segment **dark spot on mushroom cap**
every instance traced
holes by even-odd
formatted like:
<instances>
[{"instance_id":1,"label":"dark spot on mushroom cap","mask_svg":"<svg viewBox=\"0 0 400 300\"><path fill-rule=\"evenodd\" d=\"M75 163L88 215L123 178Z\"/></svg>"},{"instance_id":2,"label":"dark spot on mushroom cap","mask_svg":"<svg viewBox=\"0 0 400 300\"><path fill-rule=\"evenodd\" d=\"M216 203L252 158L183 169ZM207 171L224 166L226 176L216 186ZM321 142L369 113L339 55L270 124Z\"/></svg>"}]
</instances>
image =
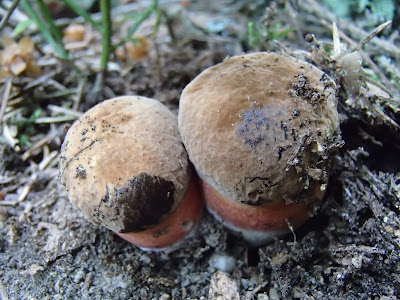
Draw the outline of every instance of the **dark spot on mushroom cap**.
<instances>
[{"instance_id":1,"label":"dark spot on mushroom cap","mask_svg":"<svg viewBox=\"0 0 400 300\"><path fill-rule=\"evenodd\" d=\"M256 146L266 138L266 132L269 128L269 121L261 108L252 108L249 110L247 110L240 113L240 117L243 122L238 124L236 132L237 135L242 138L244 143L254 149Z\"/></svg>"},{"instance_id":2,"label":"dark spot on mushroom cap","mask_svg":"<svg viewBox=\"0 0 400 300\"><path fill-rule=\"evenodd\" d=\"M102 206L113 207L115 212L114 218L121 220L123 225L120 231L123 233L141 231L159 223L163 217L170 212L174 202L175 187L172 181L165 180L164 178L156 176L152 176L146 173L142 173L128 181L126 185L119 189L115 188L113 191L109 191L102 199L98 208L94 213L96 217L102 219Z\"/></svg>"}]
</instances>

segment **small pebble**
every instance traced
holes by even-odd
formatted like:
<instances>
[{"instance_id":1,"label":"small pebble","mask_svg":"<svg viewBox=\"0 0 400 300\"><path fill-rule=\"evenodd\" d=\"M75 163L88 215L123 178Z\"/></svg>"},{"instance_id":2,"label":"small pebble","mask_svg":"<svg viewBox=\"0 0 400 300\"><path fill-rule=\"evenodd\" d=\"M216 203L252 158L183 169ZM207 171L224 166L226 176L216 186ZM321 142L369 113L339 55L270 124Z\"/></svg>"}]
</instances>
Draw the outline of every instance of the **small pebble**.
<instances>
[{"instance_id":1,"label":"small pebble","mask_svg":"<svg viewBox=\"0 0 400 300\"><path fill-rule=\"evenodd\" d=\"M209 262L210 267L211 267L220 271L221 271L229 273L233 271L236 265L236 262L235 258L224 253L215 253L210 257Z\"/></svg>"}]
</instances>

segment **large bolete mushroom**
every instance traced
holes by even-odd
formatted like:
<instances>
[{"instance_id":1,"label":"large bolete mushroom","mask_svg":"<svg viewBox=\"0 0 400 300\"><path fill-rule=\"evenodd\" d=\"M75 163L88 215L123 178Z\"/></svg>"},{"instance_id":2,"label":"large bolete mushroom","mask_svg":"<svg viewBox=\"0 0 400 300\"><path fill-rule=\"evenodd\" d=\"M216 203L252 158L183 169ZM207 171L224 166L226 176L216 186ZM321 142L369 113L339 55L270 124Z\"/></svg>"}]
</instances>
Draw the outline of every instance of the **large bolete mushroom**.
<instances>
[{"instance_id":1,"label":"large bolete mushroom","mask_svg":"<svg viewBox=\"0 0 400 300\"><path fill-rule=\"evenodd\" d=\"M156 100L135 96L126 96L105 101L95 106L78 119L69 129L62 147L60 169L61 181L66 187L69 198L73 205L80 208L86 218L93 223L103 225L112 230L125 239L143 248L160 249L176 243L192 231L200 217L202 204L195 187L186 153L179 135L176 118L166 107Z\"/></svg>"},{"instance_id":2,"label":"large bolete mushroom","mask_svg":"<svg viewBox=\"0 0 400 300\"><path fill-rule=\"evenodd\" d=\"M262 52L232 57L219 64L204 71L185 88L181 96L178 121L181 135L190 159L194 165L202 181L202 187L208 210L229 228L240 233L253 245L260 245L273 238L301 225L310 217L312 204L322 199L326 188L332 149L338 148L340 139L339 118L336 107L335 84L323 71L308 63L286 55Z\"/></svg>"}]
</instances>

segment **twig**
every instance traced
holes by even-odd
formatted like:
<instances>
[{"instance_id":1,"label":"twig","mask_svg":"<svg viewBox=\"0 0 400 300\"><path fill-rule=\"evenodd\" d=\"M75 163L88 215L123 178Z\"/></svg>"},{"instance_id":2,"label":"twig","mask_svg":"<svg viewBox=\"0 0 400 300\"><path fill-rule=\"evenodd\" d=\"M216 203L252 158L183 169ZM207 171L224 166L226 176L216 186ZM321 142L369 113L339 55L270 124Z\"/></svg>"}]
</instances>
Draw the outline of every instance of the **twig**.
<instances>
[{"instance_id":1,"label":"twig","mask_svg":"<svg viewBox=\"0 0 400 300\"><path fill-rule=\"evenodd\" d=\"M1 122L0 125L0 132L2 132L3 122L3 117L7 106L8 100L10 93L12 85L12 82L10 77L6 82L1 104L0 111L0 118Z\"/></svg>"},{"instance_id":2,"label":"twig","mask_svg":"<svg viewBox=\"0 0 400 300\"><path fill-rule=\"evenodd\" d=\"M0 31L2 30L7 22L14 11L15 9L18 5L20 1L21 0L14 0L10 7L7 11L6 15L3 17L0 23Z\"/></svg>"}]
</instances>

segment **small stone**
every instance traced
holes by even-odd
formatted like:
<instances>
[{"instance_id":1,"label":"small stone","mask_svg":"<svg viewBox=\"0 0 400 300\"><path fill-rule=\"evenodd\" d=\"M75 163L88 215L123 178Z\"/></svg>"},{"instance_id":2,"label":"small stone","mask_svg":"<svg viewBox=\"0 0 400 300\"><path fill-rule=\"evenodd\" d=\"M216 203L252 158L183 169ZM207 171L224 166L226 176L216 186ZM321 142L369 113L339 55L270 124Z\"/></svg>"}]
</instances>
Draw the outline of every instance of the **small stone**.
<instances>
[{"instance_id":1,"label":"small stone","mask_svg":"<svg viewBox=\"0 0 400 300\"><path fill-rule=\"evenodd\" d=\"M230 279L226 273L220 271L216 271L212 276L210 284L209 293L209 299L224 300L240 300L239 293L239 289L237 284L235 280Z\"/></svg>"}]
</instances>

